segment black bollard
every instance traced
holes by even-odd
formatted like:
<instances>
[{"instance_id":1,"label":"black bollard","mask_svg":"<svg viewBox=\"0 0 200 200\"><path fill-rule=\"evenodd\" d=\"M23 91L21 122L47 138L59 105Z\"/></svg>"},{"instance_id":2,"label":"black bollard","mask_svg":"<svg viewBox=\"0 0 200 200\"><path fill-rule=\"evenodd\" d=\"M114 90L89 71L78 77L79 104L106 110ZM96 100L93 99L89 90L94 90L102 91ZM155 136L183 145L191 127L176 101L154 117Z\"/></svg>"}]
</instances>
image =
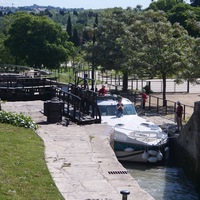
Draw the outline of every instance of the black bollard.
<instances>
[{"instance_id":1,"label":"black bollard","mask_svg":"<svg viewBox=\"0 0 200 200\"><path fill-rule=\"evenodd\" d=\"M119 192L122 194L122 200L127 200L128 196L130 193L128 190L123 190Z\"/></svg>"}]
</instances>

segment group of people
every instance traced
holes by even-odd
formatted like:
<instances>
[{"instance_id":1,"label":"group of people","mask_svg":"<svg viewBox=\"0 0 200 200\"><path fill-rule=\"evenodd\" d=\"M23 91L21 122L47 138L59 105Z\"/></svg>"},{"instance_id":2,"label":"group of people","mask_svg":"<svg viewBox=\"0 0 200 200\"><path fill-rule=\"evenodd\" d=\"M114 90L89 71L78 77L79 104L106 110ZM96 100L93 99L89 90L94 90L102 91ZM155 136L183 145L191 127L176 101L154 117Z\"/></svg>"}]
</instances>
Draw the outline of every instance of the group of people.
<instances>
[{"instance_id":1,"label":"group of people","mask_svg":"<svg viewBox=\"0 0 200 200\"><path fill-rule=\"evenodd\" d=\"M183 126L182 122L183 108L180 102L181 101L177 101L176 105L177 104L175 115L175 120L177 124L177 128L176 132L178 132L182 130ZM147 99L147 95L144 89L141 94L141 103L142 111L143 115L145 111L145 104Z\"/></svg>"},{"instance_id":2,"label":"group of people","mask_svg":"<svg viewBox=\"0 0 200 200\"><path fill-rule=\"evenodd\" d=\"M177 100L177 105L175 115L175 119L177 123L177 132L178 132L183 129L182 120L183 108L180 102L178 101ZM141 95L141 102L142 114L144 114L145 110L145 106L147 99L147 95L145 89L143 89ZM117 109L117 113L116 115L117 117L121 117L123 114L124 106L122 102L122 101L121 97L118 101L116 108ZM101 96L105 96L108 92L105 87L105 85L102 85L102 88L98 91L98 95Z\"/></svg>"},{"instance_id":3,"label":"group of people","mask_svg":"<svg viewBox=\"0 0 200 200\"><path fill-rule=\"evenodd\" d=\"M117 117L121 117L123 114L124 106L122 102L122 99L120 98L119 97L118 102L116 108L117 111L116 114ZM102 85L101 89L98 91L98 95L101 96L105 96L108 92L105 87L105 85Z\"/></svg>"}]
</instances>

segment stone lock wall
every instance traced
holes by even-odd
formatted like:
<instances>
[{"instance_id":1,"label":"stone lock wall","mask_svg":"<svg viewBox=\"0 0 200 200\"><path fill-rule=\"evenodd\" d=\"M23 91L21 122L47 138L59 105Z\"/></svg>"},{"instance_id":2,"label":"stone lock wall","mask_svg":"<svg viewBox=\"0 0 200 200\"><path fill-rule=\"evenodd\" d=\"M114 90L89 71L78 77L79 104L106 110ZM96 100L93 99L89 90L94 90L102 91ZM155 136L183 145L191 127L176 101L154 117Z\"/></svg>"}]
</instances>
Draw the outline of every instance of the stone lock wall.
<instances>
[{"instance_id":1,"label":"stone lock wall","mask_svg":"<svg viewBox=\"0 0 200 200\"><path fill-rule=\"evenodd\" d=\"M185 168L187 173L197 184L198 190L200 190L200 101L194 103L194 112L191 117L187 124L185 125L178 138L177 139L177 143L179 147L179 156L181 153L183 168Z\"/></svg>"}]
</instances>

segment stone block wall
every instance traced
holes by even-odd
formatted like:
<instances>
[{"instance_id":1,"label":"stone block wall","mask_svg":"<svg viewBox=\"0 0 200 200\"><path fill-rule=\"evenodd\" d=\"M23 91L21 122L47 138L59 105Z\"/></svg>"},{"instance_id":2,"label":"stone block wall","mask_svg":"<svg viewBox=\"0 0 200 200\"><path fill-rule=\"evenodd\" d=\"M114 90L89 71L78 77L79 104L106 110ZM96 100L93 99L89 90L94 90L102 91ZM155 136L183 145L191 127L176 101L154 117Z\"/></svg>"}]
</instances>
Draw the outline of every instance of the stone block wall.
<instances>
[{"instance_id":1,"label":"stone block wall","mask_svg":"<svg viewBox=\"0 0 200 200\"><path fill-rule=\"evenodd\" d=\"M178 148L177 148L179 156L182 160L183 167L186 171L189 176L193 178L193 180L197 183L198 189L199 191L200 189L200 101L194 103L194 112L191 117L187 123L184 127L177 139L177 142Z\"/></svg>"}]
</instances>

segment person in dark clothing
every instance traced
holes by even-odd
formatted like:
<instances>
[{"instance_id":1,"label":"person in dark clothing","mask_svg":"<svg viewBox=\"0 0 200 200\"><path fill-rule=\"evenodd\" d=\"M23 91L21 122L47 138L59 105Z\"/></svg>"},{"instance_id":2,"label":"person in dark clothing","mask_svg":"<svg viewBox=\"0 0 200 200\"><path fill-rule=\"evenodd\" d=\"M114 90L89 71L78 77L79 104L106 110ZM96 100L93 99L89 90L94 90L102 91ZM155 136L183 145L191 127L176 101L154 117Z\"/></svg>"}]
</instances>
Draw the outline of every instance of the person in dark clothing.
<instances>
[{"instance_id":1,"label":"person in dark clothing","mask_svg":"<svg viewBox=\"0 0 200 200\"><path fill-rule=\"evenodd\" d=\"M147 99L147 95L145 90L143 89L142 93L141 94L141 104L142 110L142 114L144 114L145 110L145 104Z\"/></svg>"},{"instance_id":2,"label":"person in dark clothing","mask_svg":"<svg viewBox=\"0 0 200 200\"><path fill-rule=\"evenodd\" d=\"M177 130L179 133L180 129L182 130L183 125L182 124L182 120L183 108L180 102L178 100L177 105L176 111L177 123Z\"/></svg>"},{"instance_id":3,"label":"person in dark clothing","mask_svg":"<svg viewBox=\"0 0 200 200\"><path fill-rule=\"evenodd\" d=\"M117 117L121 117L123 115L124 105L122 103L122 99L119 99L116 107L117 109L117 114L116 115Z\"/></svg>"}]
</instances>

